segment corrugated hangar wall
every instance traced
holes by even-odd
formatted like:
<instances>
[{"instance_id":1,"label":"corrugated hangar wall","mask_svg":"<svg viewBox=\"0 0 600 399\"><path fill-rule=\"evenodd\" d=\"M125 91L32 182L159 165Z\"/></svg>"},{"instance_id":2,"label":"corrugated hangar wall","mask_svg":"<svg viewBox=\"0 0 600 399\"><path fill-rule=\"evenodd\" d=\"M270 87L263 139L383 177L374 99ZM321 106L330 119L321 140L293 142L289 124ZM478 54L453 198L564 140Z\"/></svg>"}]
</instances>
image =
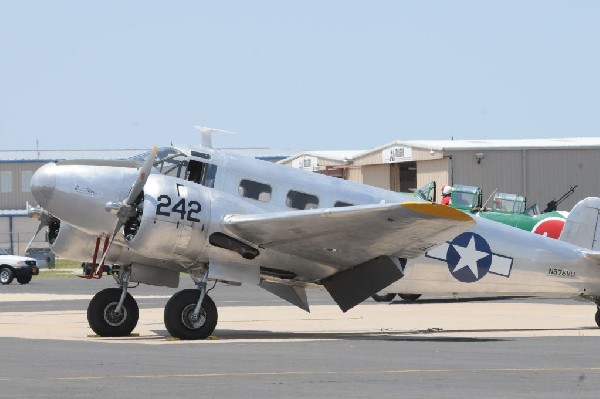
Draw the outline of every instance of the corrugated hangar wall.
<instances>
[{"instance_id":1,"label":"corrugated hangar wall","mask_svg":"<svg viewBox=\"0 0 600 399\"><path fill-rule=\"evenodd\" d=\"M490 194L497 188L499 192L519 194L523 194L522 171L522 158L521 151L499 150L501 151L484 150L486 151L456 151L452 153L452 164L454 175L454 184L460 184L474 186L480 186L483 190L484 202ZM478 160L475 154L483 154L483 159Z\"/></svg>"},{"instance_id":2,"label":"corrugated hangar wall","mask_svg":"<svg viewBox=\"0 0 600 399\"><path fill-rule=\"evenodd\" d=\"M541 211L550 200L559 198L573 185L579 185L574 194L567 199L559 206L559 210L570 210L580 200L586 197L600 195L600 179L597 174L600 169L600 149L528 149L526 150L497 150L455 151L451 153L454 183L482 187L484 200L496 189L500 192L519 194L526 196L528 205L538 203ZM484 158L478 164L475 154L483 154Z\"/></svg>"},{"instance_id":3,"label":"corrugated hangar wall","mask_svg":"<svg viewBox=\"0 0 600 399\"><path fill-rule=\"evenodd\" d=\"M20 162L2 162L0 173L2 172L0 188L0 209L25 209L25 202L28 201L33 204L36 204L29 190L29 184L32 174L40 165L40 163Z\"/></svg>"}]
</instances>

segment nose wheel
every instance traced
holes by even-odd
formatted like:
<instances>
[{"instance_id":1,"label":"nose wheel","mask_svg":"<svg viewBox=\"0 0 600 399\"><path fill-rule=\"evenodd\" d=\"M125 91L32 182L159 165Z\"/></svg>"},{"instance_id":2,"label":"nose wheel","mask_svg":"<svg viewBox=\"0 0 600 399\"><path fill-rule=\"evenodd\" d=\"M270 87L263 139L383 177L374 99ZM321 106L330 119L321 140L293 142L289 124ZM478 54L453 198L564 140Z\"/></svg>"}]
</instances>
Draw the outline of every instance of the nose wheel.
<instances>
[{"instance_id":1,"label":"nose wheel","mask_svg":"<svg viewBox=\"0 0 600 399\"><path fill-rule=\"evenodd\" d=\"M164 315L164 323L169 333L174 337L186 340L195 340L208 338L213 332L216 327L218 318L218 314L216 306L213 301L208 295L204 295L199 312L195 312L196 307L200 299L200 291L195 289L187 289L178 292L172 296L165 306Z\"/></svg>"},{"instance_id":2,"label":"nose wheel","mask_svg":"<svg viewBox=\"0 0 600 399\"><path fill-rule=\"evenodd\" d=\"M88 322L92 330L101 337L115 337L126 336L130 334L136 326L139 318L139 310L136 300L127 292L119 310L118 307L123 291L119 288L107 288L97 293L90 302L87 311Z\"/></svg>"}]
</instances>

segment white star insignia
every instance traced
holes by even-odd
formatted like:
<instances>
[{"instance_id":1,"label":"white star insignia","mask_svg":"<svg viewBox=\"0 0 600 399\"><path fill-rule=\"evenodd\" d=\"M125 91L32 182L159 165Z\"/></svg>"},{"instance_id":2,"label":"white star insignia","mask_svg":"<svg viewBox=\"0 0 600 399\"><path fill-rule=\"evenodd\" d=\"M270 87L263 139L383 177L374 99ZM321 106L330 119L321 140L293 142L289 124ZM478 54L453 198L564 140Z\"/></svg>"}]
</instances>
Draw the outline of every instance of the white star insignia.
<instances>
[{"instance_id":1,"label":"white star insignia","mask_svg":"<svg viewBox=\"0 0 600 399\"><path fill-rule=\"evenodd\" d=\"M453 271L454 273L463 268L468 267L476 278L479 279L479 275L477 265L477 261L489 255L490 254L486 252L478 251L475 246L475 239L472 235L467 246L468 247L464 247L453 244L454 249L457 251L460 256L460 258L456 266Z\"/></svg>"}]
</instances>

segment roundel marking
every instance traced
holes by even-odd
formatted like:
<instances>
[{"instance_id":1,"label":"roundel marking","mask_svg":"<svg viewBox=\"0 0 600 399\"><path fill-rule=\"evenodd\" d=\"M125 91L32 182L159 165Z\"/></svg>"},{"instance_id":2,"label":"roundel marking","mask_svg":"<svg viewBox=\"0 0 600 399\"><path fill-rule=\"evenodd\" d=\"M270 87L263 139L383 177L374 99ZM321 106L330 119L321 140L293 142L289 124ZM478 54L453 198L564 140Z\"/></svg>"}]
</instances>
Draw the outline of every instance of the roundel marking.
<instances>
[{"instance_id":1,"label":"roundel marking","mask_svg":"<svg viewBox=\"0 0 600 399\"><path fill-rule=\"evenodd\" d=\"M482 278L489 272L492 261L492 254L488 243L481 235L470 232L465 232L454 238L449 244L447 255L447 261L449 270L453 277L462 282L469 283L478 281Z\"/></svg>"},{"instance_id":2,"label":"roundel marking","mask_svg":"<svg viewBox=\"0 0 600 399\"><path fill-rule=\"evenodd\" d=\"M533 227L532 232L549 237L553 238L558 239L564 227L566 220L558 217L551 217L540 221Z\"/></svg>"}]
</instances>

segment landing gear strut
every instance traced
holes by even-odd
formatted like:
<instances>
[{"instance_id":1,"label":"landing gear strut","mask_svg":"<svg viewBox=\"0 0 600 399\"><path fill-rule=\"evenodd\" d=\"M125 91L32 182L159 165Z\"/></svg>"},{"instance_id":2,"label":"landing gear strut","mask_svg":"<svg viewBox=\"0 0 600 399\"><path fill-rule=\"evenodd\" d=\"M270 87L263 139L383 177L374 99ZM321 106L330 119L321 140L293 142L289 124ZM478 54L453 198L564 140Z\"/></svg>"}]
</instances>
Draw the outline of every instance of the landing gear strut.
<instances>
[{"instance_id":1,"label":"landing gear strut","mask_svg":"<svg viewBox=\"0 0 600 399\"><path fill-rule=\"evenodd\" d=\"M208 266L200 279L196 278L191 272L190 275L197 285L199 289L188 289L180 291L173 295L167 303L164 312L164 323L169 333L174 337L186 340L204 339L210 336L213 332L216 326L218 318L218 314L216 306L211 298L206 294L206 290L208 277Z\"/></svg>"},{"instance_id":2,"label":"landing gear strut","mask_svg":"<svg viewBox=\"0 0 600 399\"><path fill-rule=\"evenodd\" d=\"M121 288L107 288L97 293L90 302L87 311L88 322L92 330L101 337L113 337L126 336L130 334L136 326L139 318L139 309L135 300L127 291L130 275L130 269L127 267L120 273L118 282Z\"/></svg>"}]
</instances>

